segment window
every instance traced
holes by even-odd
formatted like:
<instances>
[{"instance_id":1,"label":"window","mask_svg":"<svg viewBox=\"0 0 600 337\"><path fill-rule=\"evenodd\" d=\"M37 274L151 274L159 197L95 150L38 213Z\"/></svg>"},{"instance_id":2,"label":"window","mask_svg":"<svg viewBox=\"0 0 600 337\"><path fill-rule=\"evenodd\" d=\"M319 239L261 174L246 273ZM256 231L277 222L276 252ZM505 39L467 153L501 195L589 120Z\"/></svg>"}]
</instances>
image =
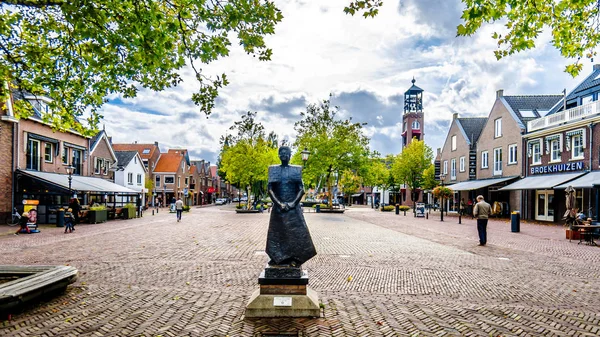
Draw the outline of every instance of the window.
<instances>
[{"instance_id":1,"label":"window","mask_svg":"<svg viewBox=\"0 0 600 337\"><path fill-rule=\"evenodd\" d=\"M453 135L451 138L451 150L454 151L457 149L456 140L456 135Z\"/></svg>"},{"instance_id":2,"label":"window","mask_svg":"<svg viewBox=\"0 0 600 337\"><path fill-rule=\"evenodd\" d=\"M64 165L68 165L69 152L69 148L63 145L62 162Z\"/></svg>"},{"instance_id":3,"label":"window","mask_svg":"<svg viewBox=\"0 0 600 337\"><path fill-rule=\"evenodd\" d=\"M174 182L174 177L172 176L166 176L164 179L164 184L173 184Z\"/></svg>"},{"instance_id":4,"label":"window","mask_svg":"<svg viewBox=\"0 0 600 337\"><path fill-rule=\"evenodd\" d=\"M541 164L541 142L538 142L534 144L532 146L532 164Z\"/></svg>"},{"instance_id":5,"label":"window","mask_svg":"<svg viewBox=\"0 0 600 337\"><path fill-rule=\"evenodd\" d=\"M513 145L509 145L508 150L509 153L508 164L517 164L517 144L511 144Z\"/></svg>"},{"instance_id":6,"label":"window","mask_svg":"<svg viewBox=\"0 0 600 337\"><path fill-rule=\"evenodd\" d=\"M146 149L148 148L144 149L143 148L142 154L149 154L150 153L150 149Z\"/></svg>"},{"instance_id":7,"label":"window","mask_svg":"<svg viewBox=\"0 0 600 337\"><path fill-rule=\"evenodd\" d=\"M148 160L146 159L141 160L143 161L143 164L147 170L148 166Z\"/></svg>"},{"instance_id":8,"label":"window","mask_svg":"<svg viewBox=\"0 0 600 337\"><path fill-rule=\"evenodd\" d=\"M53 144L51 143L45 143L44 156L44 158L45 162L52 163L53 161Z\"/></svg>"},{"instance_id":9,"label":"window","mask_svg":"<svg viewBox=\"0 0 600 337\"><path fill-rule=\"evenodd\" d=\"M181 183L180 185L181 177L178 177L177 182L177 187L180 188L180 187Z\"/></svg>"},{"instance_id":10,"label":"window","mask_svg":"<svg viewBox=\"0 0 600 337\"><path fill-rule=\"evenodd\" d=\"M484 151L482 152L481 163L481 168L487 168L489 167L488 156L488 151Z\"/></svg>"},{"instance_id":11,"label":"window","mask_svg":"<svg viewBox=\"0 0 600 337\"><path fill-rule=\"evenodd\" d=\"M161 183L161 177L158 175L156 175L155 180L155 185L156 187L160 187Z\"/></svg>"},{"instance_id":12,"label":"window","mask_svg":"<svg viewBox=\"0 0 600 337\"><path fill-rule=\"evenodd\" d=\"M502 135L502 120L503 119L499 118L495 120L495 138L501 137Z\"/></svg>"},{"instance_id":13,"label":"window","mask_svg":"<svg viewBox=\"0 0 600 337\"><path fill-rule=\"evenodd\" d=\"M494 162L493 175L501 175L502 173L502 150L501 148L498 148L494 149Z\"/></svg>"},{"instance_id":14,"label":"window","mask_svg":"<svg viewBox=\"0 0 600 337\"><path fill-rule=\"evenodd\" d=\"M413 121L412 124L412 129L415 130L419 130L420 128L420 123L417 121Z\"/></svg>"},{"instance_id":15,"label":"window","mask_svg":"<svg viewBox=\"0 0 600 337\"><path fill-rule=\"evenodd\" d=\"M104 164L104 160L101 158L96 158L95 163L94 172L95 174L99 174L102 172Z\"/></svg>"},{"instance_id":16,"label":"window","mask_svg":"<svg viewBox=\"0 0 600 337\"><path fill-rule=\"evenodd\" d=\"M552 140L550 145L551 151L551 162L560 161L560 143L559 139L556 139Z\"/></svg>"},{"instance_id":17,"label":"window","mask_svg":"<svg viewBox=\"0 0 600 337\"><path fill-rule=\"evenodd\" d=\"M189 180L189 179L187 176L185 179L185 186L188 186Z\"/></svg>"},{"instance_id":18,"label":"window","mask_svg":"<svg viewBox=\"0 0 600 337\"><path fill-rule=\"evenodd\" d=\"M583 150L583 135L579 134L580 135L576 135L572 136L572 159L583 159L584 155Z\"/></svg>"},{"instance_id":19,"label":"window","mask_svg":"<svg viewBox=\"0 0 600 337\"><path fill-rule=\"evenodd\" d=\"M593 101L593 95L588 95L590 96L586 96L582 98L582 102L581 105L583 105L589 103Z\"/></svg>"},{"instance_id":20,"label":"window","mask_svg":"<svg viewBox=\"0 0 600 337\"><path fill-rule=\"evenodd\" d=\"M465 172L465 158L463 155L461 158L460 156L459 165L459 171L461 172Z\"/></svg>"},{"instance_id":21,"label":"window","mask_svg":"<svg viewBox=\"0 0 600 337\"><path fill-rule=\"evenodd\" d=\"M131 185L133 184L133 173L128 173L128 184Z\"/></svg>"},{"instance_id":22,"label":"window","mask_svg":"<svg viewBox=\"0 0 600 337\"><path fill-rule=\"evenodd\" d=\"M137 185L140 186L142 185L142 174L137 174Z\"/></svg>"},{"instance_id":23,"label":"window","mask_svg":"<svg viewBox=\"0 0 600 337\"><path fill-rule=\"evenodd\" d=\"M451 180L456 180L456 160L454 157L451 161Z\"/></svg>"},{"instance_id":24,"label":"window","mask_svg":"<svg viewBox=\"0 0 600 337\"><path fill-rule=\"evenodd\" d=\"M444 161L443 166L443 174L446 175L447 175L448 171L448 161Z\"/></svg>"},{"instance_id":25,"label":"window","mask_svg":"<svg viewBox=\"0 0 600 337\"><path fill-rule=\"evenodd\" d=\"M102 169L103 175L108 175L108 171L111 164L110 160L106 159L103 161L103 165Z\"/></svg>"},{"instance_id":26,"label":"window","mask_svg":"<svg viewBox=\"0 0 600 337\"><path fill-rule=\"evenodd\" d=\"M134 164L137 164L137 156L134 156Z\"/></svg>"},{"instance_id":27,"label":"window","mask_svg":"<svg viewBox=\"0 0 600 337\"><path fill-rule=\"evenodd\" d=\"M80 175L82 174L82 164L81 166L82 158L82 150L72 149L72 164L75 168L73 174Z\"/></svg>"},{"instance_id":28,"label":"window","mask_svg":"<svg viewBox=\"0 0 600 337\"><path fill-rule=\"evenodd\" d=\"M27 153L26 158L27 162L26 165L26 169L40 171L40 142L36 140L29 139L27 146Z\"/></svg>"}]
</instances>

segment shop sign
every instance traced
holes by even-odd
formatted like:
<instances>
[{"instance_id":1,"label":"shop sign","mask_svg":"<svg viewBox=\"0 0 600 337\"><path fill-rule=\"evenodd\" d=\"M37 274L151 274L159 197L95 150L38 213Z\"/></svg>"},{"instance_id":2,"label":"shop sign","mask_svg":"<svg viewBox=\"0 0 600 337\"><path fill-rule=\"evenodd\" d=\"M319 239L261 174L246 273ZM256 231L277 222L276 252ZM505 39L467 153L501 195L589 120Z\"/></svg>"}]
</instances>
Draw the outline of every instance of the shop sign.
<instances>
[{"instance_id":1,"label":"shop sign","mask_svg":"<svg viewBox=\"0 0 600 337\"><path fill-rule=\"evenodd\" d=\"M477 156L477 152L473 150L472 149L469 153L469 180L475 180L476 178Z\"/></svg>"},{"instance_id":2,"label":"shop sign","mask_svg":"<svg viewBox=\"0 0 600 337\"><path fill-rule=\"evenodd\" d=\"M435 180L439 181L440 180L441 166L441 165L440 161L435 161L434 164L434 172Z\"/></svg>"},{"instance_id":3,"label":"shop sign","mask_svg":"<svg viewBox=\"0 0 600 337\"><path fill-rule=\"evenodd\" d=\"M563 172L580 171L584 169L584 162L573 162L571 163L564 163L558 164L533 167L530 168L530 173L533 174L562 173Z\"/></svg>"}]
</instances>

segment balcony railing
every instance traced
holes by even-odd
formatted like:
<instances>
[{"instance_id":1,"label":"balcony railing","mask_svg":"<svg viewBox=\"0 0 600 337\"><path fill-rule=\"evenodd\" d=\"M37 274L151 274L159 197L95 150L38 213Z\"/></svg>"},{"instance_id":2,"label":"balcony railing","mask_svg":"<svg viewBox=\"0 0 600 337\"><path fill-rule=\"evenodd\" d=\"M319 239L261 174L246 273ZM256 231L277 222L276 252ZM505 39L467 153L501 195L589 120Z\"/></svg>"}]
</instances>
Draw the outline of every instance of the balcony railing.
<instances>
[{"instance_id":1,"label":"balcony railing","mask_svg":"<svg viewBox=\"0 0 600 337\"><path fill-rule=\"evenodd\" d=\"M527 130L530 132L558 125L572 121L582 119L600 113L600 101L596 101L550 115L527 122Z\"/></svg>"}]
</instances>

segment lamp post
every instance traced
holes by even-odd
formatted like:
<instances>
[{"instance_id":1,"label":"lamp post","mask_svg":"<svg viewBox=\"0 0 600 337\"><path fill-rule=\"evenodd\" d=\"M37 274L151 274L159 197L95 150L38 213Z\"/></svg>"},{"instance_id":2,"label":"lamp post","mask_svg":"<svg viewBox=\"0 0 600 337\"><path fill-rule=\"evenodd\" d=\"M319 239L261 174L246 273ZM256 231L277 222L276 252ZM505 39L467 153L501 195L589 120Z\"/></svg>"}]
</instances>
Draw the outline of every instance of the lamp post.
<instances>
[{"instance_id":1,"label":"lamp post","mask_svg":"<svg viewBox=\"0 0 600 337\"><path fill-rule=\"evenodd\" d=\"M303 164L304 168L305 166L310 154L310 150L309 152L306 147L305 147L303 151L302 150L301 155L303 162L304 166Z\"/></svg>"},{"instance_id":2,"label":"lamp post","mask_svg":"<svg viewBox=\"0 0 600 337\"><path fill-rule=\"evenodd\" d=\"M441 191L441 220L443 223L444 209L444 200L443 191ZM444 186L444 181L446 177L444 174L440 174L440 178L441 184L442 190Z\"/></svg>"},{"instance_id":3,"label":"lamp post","mask_svg":"<svg viewBox=\"0 0 600 337\"><path fill-rule=\"evenodd\" d=\"M76 168L72 165L68 165L70 166L66 167L66 171L68 175L68 182L69 194L69 198L72 198L72 175L75 169Z\"/></svg>"}]
</instances>

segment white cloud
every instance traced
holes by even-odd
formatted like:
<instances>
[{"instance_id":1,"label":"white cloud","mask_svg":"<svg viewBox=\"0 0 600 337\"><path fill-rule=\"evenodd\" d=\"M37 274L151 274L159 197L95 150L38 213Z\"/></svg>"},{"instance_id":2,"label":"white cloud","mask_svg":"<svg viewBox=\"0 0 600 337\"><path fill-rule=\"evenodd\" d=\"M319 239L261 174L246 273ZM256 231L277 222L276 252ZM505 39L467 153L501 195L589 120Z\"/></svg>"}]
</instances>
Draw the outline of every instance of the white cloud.
<instances>
[{"instance_id":1,"label":"white cloud","mask_svg":"<svg viewBox=\"0 0 600 337\"><path fill-rule=\"evenodd\" d=\"M276 28L276 34L266 39L274 54L271 62L261 62L245 54L235 41L230 56L203 67L206 74L227 74L232 83L221 92L214 114L208 119L198 113L190 98L197 85L190 71L186 71L183 83L175 88L159 93L141 90L137 98L107 104L103 110L107 130L116 142L159 142L163 150L168 147L187 147L195 155L214 161L219 148L218 139L239 116L249 110L256 110L267 131L276 131L281 138L294 138L293 125L305 103L316 103L332 94L347 106L341 106L343 115L352 115L355 121L370 121L365 133L372 137L372 147L382 153L398 152L400 148L400 129L402 109L401 95L410 87L413 76L424 90L425 140L433 149L440 147L453 112L464 114L487 115L495 97L495 90L503 88L506 95L559 93L564 88L571 88L576 82L561 71L566 63L549 43L550 37L547 33L539 44L542 48L497 61L493 53L496 45L490 34L503 28L498 24L485 26L472 38L455 38L455 26L460 23L461 1L406 0L402 2L386 2L376 19L346 16L342 9L350 0L308 1L282 0L276 2L285 17Z\"/></svg>"}]
</instances>

